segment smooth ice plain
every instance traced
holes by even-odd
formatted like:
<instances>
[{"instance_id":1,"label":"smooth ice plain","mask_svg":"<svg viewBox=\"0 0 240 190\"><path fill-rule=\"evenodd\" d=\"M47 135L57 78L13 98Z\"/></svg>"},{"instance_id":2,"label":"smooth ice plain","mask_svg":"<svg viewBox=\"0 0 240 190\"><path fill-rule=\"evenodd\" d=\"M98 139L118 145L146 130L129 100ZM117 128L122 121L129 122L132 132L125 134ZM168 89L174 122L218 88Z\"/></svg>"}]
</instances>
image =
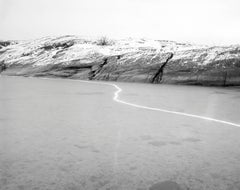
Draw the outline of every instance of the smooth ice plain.
<instances>
[{"instance_id":1,"label":"smooth ice plain","mask_svg":"<svg viewBox=\"0 0 240 190\"><path fill-rule=\"evenodd\" d=\"M51 79L45 80L36 78L0 77L0 189L51 189L57 190L74 189L107 189L141 190L152 188L155 184L166 181L172 181L178 184L183 189L192 189L196 190L205 189L217 190L236 189L240 187L240 128L236 126L202 119L130 106L114 100L117 89L110 85L104 85L99 82L89 83L60 79ZM165 85L114 83L123 90L118 95L119 100L136 105L167 110L221 120L236 124L240 124L240 88L223 88Z\"/></svg>"}]
</instances>

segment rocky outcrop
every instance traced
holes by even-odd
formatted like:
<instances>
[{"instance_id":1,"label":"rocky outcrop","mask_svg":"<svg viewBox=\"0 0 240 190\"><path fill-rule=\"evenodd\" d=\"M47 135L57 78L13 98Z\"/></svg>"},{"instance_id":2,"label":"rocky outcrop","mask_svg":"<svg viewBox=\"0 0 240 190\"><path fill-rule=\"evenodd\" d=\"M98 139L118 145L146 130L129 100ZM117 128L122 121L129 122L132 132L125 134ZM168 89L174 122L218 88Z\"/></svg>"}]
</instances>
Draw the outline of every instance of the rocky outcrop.
<instances>
[{"instance_id":1,"label":"rocky outcrop","mask_svg":"<svg viewBox=\"0 0 240 190\"><path fill-rule=\"evenodd\" d=\"M0 49L7 46L11 44L11 42L9 41L0 41Z\"/></svg>"},{"instance_id":2,"label":"rocky outcrop","mask_svg":"<svg viewBox=\"0 0 240 190\"><path fill-rule=\"evenodd\" d=\"M110 43L99 44L97 39L89 39L72 36L62 36L60 37L45 38L28 41L21 41L13 43L0 43L1 47L0 52L0 71L2 75L49 77L58 77L91 80L104 80L134 82L184 84L204 85L227 86L240 85L240 46L216 47L212 47L178 43L171 41L165 41L138 39L129 39L114 41Z\"/></svg>"},{"instance_id":3,"label":"rocky outcrop","mask_svg":"<svg viewBox=\"0 0 240 190\"><path fill-rule=\"evenodd\" d=\"M4 41L0 40L0 49L1 49L10 45L15 44L18 42L10 41Z\"/></svg>"},{"instance_id":4,"label":"rocky outcrop","mask_svg":"<svg viewBox=\"0 0 240 190\"><path fill-rule=\"evenodd\" d=\"M1 63L0 61L0 73L4 71L5 69L6 71L6 65L3 60Z\"/></svg>"},{"instance_id":5,"label":"rocky outcrop","mask_svg":"<svg viewBox=\"0 0 240 190\"><path fill-rule=\"evenodd\" d=\"M176 52L173 58L167 65L164 70L163 78L163 82L171 83L206 85L228 86L233 85L239 85L240 75L240 58L239 60L240 52L240 47L212 47L214 48L201 49L186 51L182 51Z\"/></svg>"}]
</instances>

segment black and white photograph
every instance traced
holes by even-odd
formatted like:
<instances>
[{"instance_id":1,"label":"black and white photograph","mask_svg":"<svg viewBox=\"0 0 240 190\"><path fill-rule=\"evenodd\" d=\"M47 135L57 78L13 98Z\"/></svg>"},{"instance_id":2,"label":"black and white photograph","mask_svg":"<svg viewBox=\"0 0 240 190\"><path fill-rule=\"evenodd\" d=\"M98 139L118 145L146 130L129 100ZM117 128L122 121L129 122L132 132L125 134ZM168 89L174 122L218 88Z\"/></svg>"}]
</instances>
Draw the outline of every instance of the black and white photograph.
<instances>
[{"instance_id":1,"label":"black and white photograph","mask_svg":"<svg viewBox=\"0 0 240 190\"><path fill-rule=\"evenodd\" d=\"M0 190L240 190L240 0L0 0Z\"/></svg>"}]
</instances>

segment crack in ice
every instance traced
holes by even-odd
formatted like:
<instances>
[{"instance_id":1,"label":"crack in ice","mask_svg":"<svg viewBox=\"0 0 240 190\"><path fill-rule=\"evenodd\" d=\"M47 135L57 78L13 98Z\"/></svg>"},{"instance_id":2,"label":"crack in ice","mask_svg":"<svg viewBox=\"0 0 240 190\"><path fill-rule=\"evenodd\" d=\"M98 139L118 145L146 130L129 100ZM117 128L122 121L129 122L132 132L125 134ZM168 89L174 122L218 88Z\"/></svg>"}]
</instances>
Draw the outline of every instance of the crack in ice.
<instances>
[{"instance_id":1,"label":"crack in ice","mask_svg":"<svg viewBox=\"0 0 240 190\"><path fill-rule=\"evenodd\" d=\"M120 87L115 84L99 82L85 81L80 81L83 82L99 84L109 85L114 87L118 90L114 92L113 100L119 103L120 103L134 107L144 109L155 111L157 111L172 114L179 115L189 117L206 120L215 122L220 123L237 127L240 127L240 124L235 123L227 121L217 119L204 116L203 116L181 112L174 111L158 108L145 106L132 103L124 101L120 99L119 100L119 95L122 90Z\"/></svg>"},{"instance_id":2,"label":"crack in ice","mask_svg":"<svg viewBox=\"0 0 240 190\"><path fill-rule=\"evenodd\" d=\"M120 99L119 100L119 95L122 90L120 87L115 84L102 82L87 81L81 80L77 80L71 79L69 80L80 82L95 84L101 84L115 87L116 89L116 91L114 93L113 100L119 103L134 107L138 108L143 109L149 110L162 112L165 113L173 114L182 116L195 118L220 123L237 127L240 127L240 124L235 123L227 121L217 119L204 116L203 116L181 112L174 111L158 108L145 106L132 103L124 101ZM48 78L43 78L46 79Z\"/></svg>"}]
</instances>

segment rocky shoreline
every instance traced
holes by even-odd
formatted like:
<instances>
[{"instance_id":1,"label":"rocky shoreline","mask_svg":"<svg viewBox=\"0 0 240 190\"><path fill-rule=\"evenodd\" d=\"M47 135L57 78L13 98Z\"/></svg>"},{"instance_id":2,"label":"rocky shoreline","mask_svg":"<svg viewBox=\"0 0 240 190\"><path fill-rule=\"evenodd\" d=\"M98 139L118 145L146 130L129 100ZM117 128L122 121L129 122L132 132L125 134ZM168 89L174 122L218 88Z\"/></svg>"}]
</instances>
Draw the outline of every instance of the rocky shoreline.
<instances>
[{"instance_id":1,"label":"rocky shoreline","mask_svg":"<svg viewBox=\"0 0 240 190\"><path fill-rule=\"evenodd\" d=\"M240 86L240 46L216 46L212 47L201 45L197 45L159 40L135 39L114 40L105 39L91 39L72 36L62 36L58 37L48 37L35 40L21 41L0 41L0 75L23 76L48 77L56 77L89 80L101 80L114 81L137 82L163 84L185 84L211 86Z\"/></svg>"}]
</instances>

